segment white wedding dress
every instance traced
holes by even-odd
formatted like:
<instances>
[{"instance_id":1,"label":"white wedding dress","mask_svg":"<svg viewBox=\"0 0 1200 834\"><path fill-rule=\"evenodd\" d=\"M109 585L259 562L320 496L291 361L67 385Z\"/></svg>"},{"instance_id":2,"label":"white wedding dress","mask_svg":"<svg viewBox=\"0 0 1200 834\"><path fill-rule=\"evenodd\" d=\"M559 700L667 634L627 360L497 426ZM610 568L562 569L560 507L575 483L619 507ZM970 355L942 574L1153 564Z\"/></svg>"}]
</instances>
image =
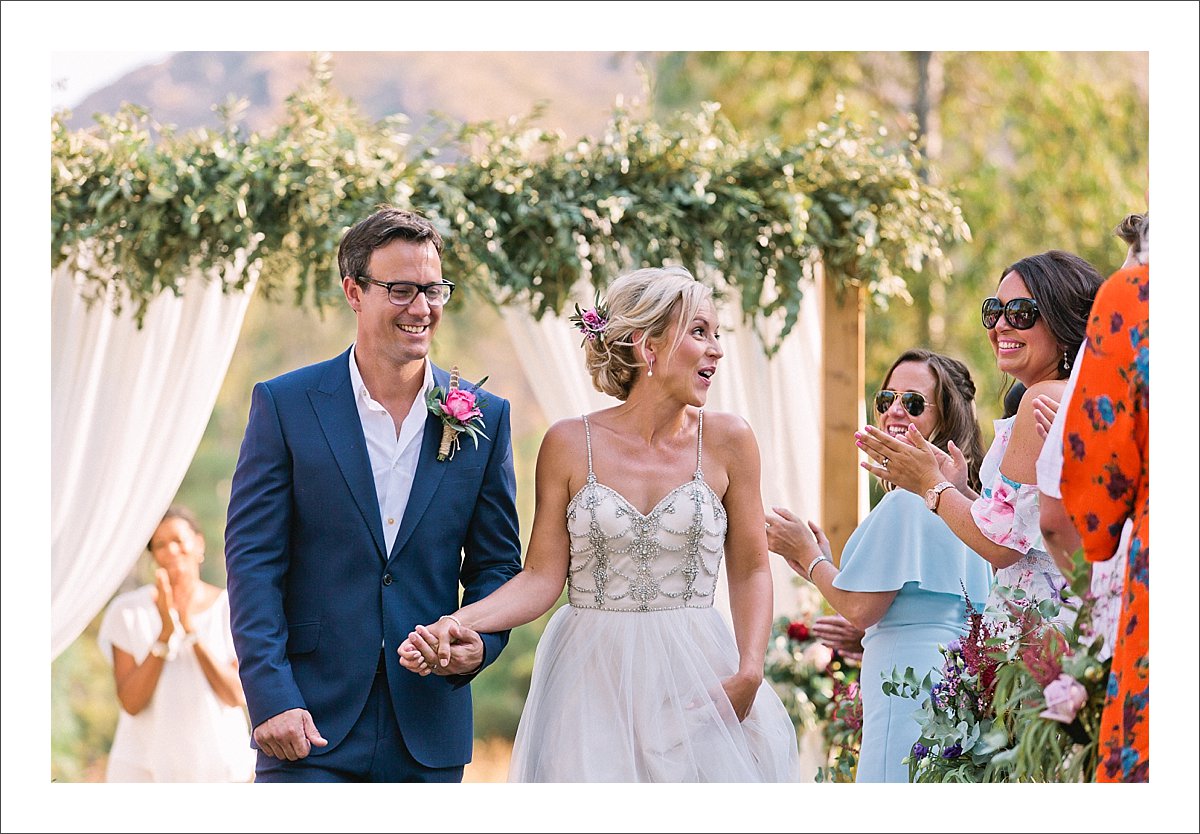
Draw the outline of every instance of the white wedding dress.
<instances>
[{"instance_id":1,"label":"white wedding dress","mask_svg":"<svg viewBox=\"0 0 1200 834\"><path fill-rule=\"evenodd\" d=\"M733 635L713 603L727 527L726 511L701 474L703 415L701 411L697 445L697 468L692 480L673 489L645 516L615 490L598 482L592 470L590 428L584 416L588 453L588 482L568 504L566 521L571 541L567 604L552 616L537 649L531 686L516 737L508 779L520 782L765 782L798 780L799 768L796 732L780 700L766 681L761 685L748 718L739 723L720 683L737 670L738 654Z\"/></svg>"}]
</instances>

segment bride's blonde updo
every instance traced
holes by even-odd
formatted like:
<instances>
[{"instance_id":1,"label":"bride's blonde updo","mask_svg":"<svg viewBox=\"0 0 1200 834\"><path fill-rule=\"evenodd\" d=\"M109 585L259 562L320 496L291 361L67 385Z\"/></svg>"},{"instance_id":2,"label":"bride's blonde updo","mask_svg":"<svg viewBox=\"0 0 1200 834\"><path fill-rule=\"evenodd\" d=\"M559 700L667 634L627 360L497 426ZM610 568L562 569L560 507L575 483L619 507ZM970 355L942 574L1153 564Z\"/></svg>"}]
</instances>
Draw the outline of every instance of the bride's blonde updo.
<instances>
[{"instance_id":1,"label":"bride's blonde updo","mask_svg":"<svg viewBox=\"0 0 1200 834\"><path fill-rule=\"evenodd\" d=\"M584 348L587 367L597 390L623 401L627 399L634 383L647 368L635 351L636 345L648 339L660 339L674 323L678 325L675 342L668 351L672 353L684 336L686 326L696 315L702 303L711 297L711 291L682 266L666 266L659 268L644 268L621 276L609 286L604 304L608 321L600 338L585 340Z\"/></svg>"}]
</instances>

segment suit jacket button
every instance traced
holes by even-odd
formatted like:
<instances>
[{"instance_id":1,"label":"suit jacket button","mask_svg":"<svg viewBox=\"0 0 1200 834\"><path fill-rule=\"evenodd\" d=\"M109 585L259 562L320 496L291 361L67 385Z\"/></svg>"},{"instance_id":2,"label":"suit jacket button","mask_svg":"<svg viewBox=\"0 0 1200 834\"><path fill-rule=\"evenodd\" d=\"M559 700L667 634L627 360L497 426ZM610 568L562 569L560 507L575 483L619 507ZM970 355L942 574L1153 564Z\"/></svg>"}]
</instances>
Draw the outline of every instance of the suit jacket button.
<instances>
[{"instance_id":1,"label":"suit jacket button","mask_svg":"<svg viewBox=\"0 0 1200 834\"><path fill-rule=\"evenodd\" d=\"M393 581L392 575L390 573L386 573L382 578L382 582L384 586L390 586Z\"/></svg>"}]
</instances>

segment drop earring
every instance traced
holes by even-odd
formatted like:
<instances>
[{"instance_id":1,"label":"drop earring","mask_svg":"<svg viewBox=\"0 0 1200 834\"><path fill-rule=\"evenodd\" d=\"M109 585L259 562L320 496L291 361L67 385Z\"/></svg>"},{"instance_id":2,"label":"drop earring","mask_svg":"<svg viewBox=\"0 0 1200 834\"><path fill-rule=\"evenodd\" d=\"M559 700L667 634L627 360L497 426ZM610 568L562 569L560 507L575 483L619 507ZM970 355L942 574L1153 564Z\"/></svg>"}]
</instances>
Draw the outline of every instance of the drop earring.
<instances>
[{"instance_id":1,"label":"drop earring","mask_svg":"<svg viewBox=\"0 0 1200 834\"><path fill-rule=\"evenodd\" d=\"M653 356L648 357L647 364L648 366L647 377L653 377Z\"/></svg>"},{"instance_id":2,"label":"drop earring","mask_svg":"<svg viewBox=\"0 0 1200 834\"><path fill-rule=\"evenodd\" d=\"M1071 363L1067 352L1064 348L1063 354L1062 365L1063 371L1070 371L1071 367Z\"/></svg>"}]
</instances>

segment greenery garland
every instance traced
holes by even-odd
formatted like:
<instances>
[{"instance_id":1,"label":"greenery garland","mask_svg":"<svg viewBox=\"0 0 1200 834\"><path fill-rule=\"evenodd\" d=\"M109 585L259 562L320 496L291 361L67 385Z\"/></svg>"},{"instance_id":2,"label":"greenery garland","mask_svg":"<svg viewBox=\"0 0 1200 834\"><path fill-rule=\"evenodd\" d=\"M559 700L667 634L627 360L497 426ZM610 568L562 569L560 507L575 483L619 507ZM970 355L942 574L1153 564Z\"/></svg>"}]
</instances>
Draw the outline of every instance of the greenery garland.
<instances>
[{"instance_id":1,"label":"greenery garland","mask_svg":"<svg viewBox=\"0 0 1200 834\"><path fill-rule=\"evenodd\" d=\"M226 290L243 288L252 272L266 294L292 287L296 303L322 306L341 296L335 251L345 229L382 202L410 206L432 217L447 235L446 272L498 304L521 301L537 314L567 309L579 281L602 287L628 267L676 261L703 272L702 264L719 272L718 286L739 296L743 311L773 349L794 325L813 263L820 258L835 281L865 287L878 304L907 295L903 275L929 264L948 272L943 246L970 234L952 197L917 176L919 156L909 139L892 146L882 127L870 133L837 112L794 148L741 138L713 103L660 124L617 107L603 137L575 142L531 126L534 118L446 127L422 140L409 133L403 115L370 124L333 88L327 64L315 60L310 80L288 99L285 118L270 133L244 133L236 124L242 101L223 105L224 129L177 135L130 104L87 131L68 131L65 112L52 116L52 267L67 262L83 274L85 296L105 299L117 310L130 303L139 322L150 300L163 291L178 293L186 275L223 266L239 248L254 251L249 272L222 279Z\"/></svg>"}]
</instances>

